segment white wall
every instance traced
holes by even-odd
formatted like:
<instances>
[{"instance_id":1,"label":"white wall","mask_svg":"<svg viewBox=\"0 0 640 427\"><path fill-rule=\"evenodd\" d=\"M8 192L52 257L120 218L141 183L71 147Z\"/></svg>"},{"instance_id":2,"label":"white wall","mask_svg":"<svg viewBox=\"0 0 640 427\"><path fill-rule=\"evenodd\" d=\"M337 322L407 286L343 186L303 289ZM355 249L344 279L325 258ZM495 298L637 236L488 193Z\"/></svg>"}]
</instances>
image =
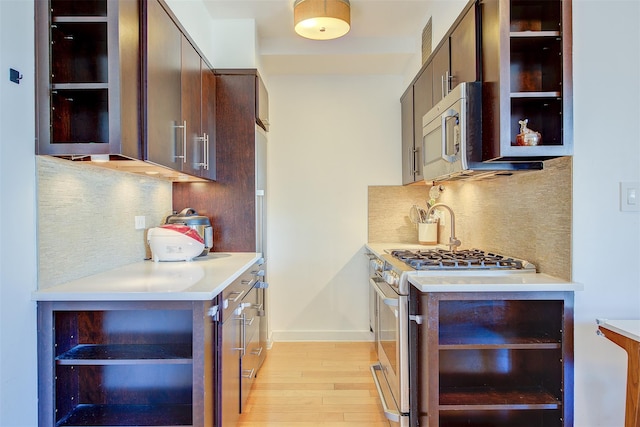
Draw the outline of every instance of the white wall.
<instances>
[{"instance_id":1,"label":"white wall","mask_svg":"<svg viewBox=\"0 0 640 427\"><path fill-rule=\"evenodd\" d=\"M368 339L367 270L362 248L367 239L367 189L370 184L400 184L400 111L399 94L403 92L401 76L271 76L269 88L271 124L268 147L268 194L269 275L271 298L271 322L274 340Z\"/></svg>"},{"instance_id":2,"label":"white wall","mask_svg":"<svg viewBox=\"0 0 640 427\"><path fill-rule=\"evenodd\" d=\"M637 131L640 118L640 33L638 25L640 18L640 2L632 0L575 0L573 5L574 79L574 130L575 134L574 179L573 279L584 284L585 290L576 294L575 373L575 426L596 427L623 426L625 388L626 354L613 343L595 334L595 318L640 318L640 242L639 213L619 212L619 181L640 181L640 138Z\"/></svg>"},{"instance_id":3,"label":"white wall","mask_svg":"<svg viewBox=\"0 0 640 427\"><path fill-rule=\"evenodd\" d=\"M166 3L180 23L182 23L189 36L194 42L208 61L213 65L215 64L214 60L216 51L215 40L211 23L211 17L202 0L166 0Z\"/></svg>"},{"instance_id":4,"label":"white wall","mask_svg":"<svg viewBox=\"0 0 640 427\"><path fill-rule=\"evenodd\" d=\"M34 39L33 26L34 6L32 0L1 0L0 5L0 427L32 427L37 425L37 393L36 318L35 303L30 300L30 292L36 288L36 223L35 202L36 192L34 144ZM8 81L9 68L17 69L24 75L19 85Z\"/></svg>"}]
</instances>

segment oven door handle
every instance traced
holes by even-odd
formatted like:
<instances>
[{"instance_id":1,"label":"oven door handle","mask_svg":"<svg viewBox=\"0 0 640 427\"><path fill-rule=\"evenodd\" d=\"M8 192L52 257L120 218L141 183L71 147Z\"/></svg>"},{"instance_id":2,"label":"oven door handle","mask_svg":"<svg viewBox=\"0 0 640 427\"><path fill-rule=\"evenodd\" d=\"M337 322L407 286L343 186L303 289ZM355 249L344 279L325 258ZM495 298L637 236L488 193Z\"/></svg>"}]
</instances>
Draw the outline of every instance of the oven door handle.
<instances>
[{"instance_id":1,"label":"oven door handle","mask_svg":"<svg viewBox=\"0 0 640 427\"><path fill-rule=\"evenodd\" d=\"M381 387L380 381L376 372L377 371L381 371L384 369L378 364L370 366L370 368L376 388L382 404L384 414L387 419L398 424L401 420L401 414L397 411L390 408L387 403Z\"/></svg>"},{"instance_id":2,"label":"oven door handle","mask_svg":"<svg viewBox=\"0 0 640 427\"><path fill-rule=\"evenodd\" d=\"M396 307L400 306L399 305L399 299L397 298L389 298L380 288L376 281L372 277L370 280L370 284L376 292L385 305Z\"/></svg>"}]
</instances>

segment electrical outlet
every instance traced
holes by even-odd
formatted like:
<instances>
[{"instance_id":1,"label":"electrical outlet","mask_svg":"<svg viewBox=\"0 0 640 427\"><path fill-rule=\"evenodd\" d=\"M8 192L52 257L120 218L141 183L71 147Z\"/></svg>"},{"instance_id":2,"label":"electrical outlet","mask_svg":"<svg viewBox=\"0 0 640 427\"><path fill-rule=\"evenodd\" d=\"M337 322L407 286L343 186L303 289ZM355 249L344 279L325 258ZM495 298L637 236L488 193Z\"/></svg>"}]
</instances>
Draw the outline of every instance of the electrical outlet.
<instances>
[{"instance_id":1,"label":"electrical outlet","mask_svg":"<svg viewBox=\"0 0 640 427\"><path fill-rule=\"evenodd\" d=\"M135 228L136 230L145 229L146 225L145 224L145 216L135 216Z\"/></svg>"}]
</instances>

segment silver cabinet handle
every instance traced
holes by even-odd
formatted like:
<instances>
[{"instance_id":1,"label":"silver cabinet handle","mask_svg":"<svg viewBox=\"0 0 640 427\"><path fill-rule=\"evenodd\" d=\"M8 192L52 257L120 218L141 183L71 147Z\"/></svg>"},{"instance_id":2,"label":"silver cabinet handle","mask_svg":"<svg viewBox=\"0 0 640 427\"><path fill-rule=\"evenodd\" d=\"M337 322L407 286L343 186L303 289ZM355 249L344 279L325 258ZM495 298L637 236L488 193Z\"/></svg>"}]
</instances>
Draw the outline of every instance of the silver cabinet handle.
<instances>
[{"instance_id":1,"label":"silver cabinet handle","mask_svg":"<svg viewBox=\"0 0 640 427\"><path fill-rule=\"evenodd\" d=\"M255 319L255 317L250 318L252 319L247 320L245 316L244 323L244 325L247 326L251 326Z\"/></svg>"},{"instance_id":2,"label":"silver cabinet handle","mask_svg":"<svg viewBox=\"0 0 640 427\"><path fill-rule=\"evenodd\" d=\"M231 301L235 303L236 302L237 302L244 293L244 291L233 291L232 293L231 291L229 295L235 295L235 299L234 297Z\"/></svg>"},{"instance_id":3,"label":"silver cabinet handle","mask_svg":"<svg viewBox=\"0 0 640 427\"><path fill-rule=\"evenodd\" d=\"M451 83L452 77L449 73L449 71L446 71L445 76L445 81L444 79L445 87L445 95L447 95L450 93L451 87Z\"/></svg>"},{"instance_id":4,"label":"silver cabinet handle","mask_svg":"<svg viewBox=\"0 0 640 427\"><path fill-rule=\"evenodd\" d=\"M241 326L240 331L240 346L238 347L233 347L232 350L236 351L240 351L240 356L241 358L244 354L244 325L243 327L245 316L243 312L242 314L237 317L236 316L233 320L239 322Z\"/></svg>"},{"instance_id":5,"label":"silver cabinet handle","mask_svg":"<svg viewBox=\"0 0 640 427\"><path fill-rule=\"evenodd\" d=\"M202 153L203 157L201 162L195 163L195 165L201 167L205 170L209 170L209 136L207 133L203 133L203 136L195 138L194 145L199 141L203 142L203 146ZM196 149L197 147L193 148Z\"/></svg>"},{"instance_id":6,"label":"silver cabinet handle","mask_svg":"<svg viewBox=\"0 0 640 427\"><path fill-rule=\"evenodd\" d=\"M241 284L248 286L249 288L253 287L253 284L257 281L254 279L249 279L251 280L244 279L246 280L241 280Z\"/></svg>"},{"instance_id":7,"label":"silver cabinet handle","mask_svg":"<svg viewBox=\"0 0 640 427\"><path fill-rule=\"evenodd\" d=\"M416 322L418 325L422 325L424 320L422 315L409 315L409 320L412 321Z\"/></svg>"},{"instance_id":8,"label":"silver cabinet handle","mask_svg":"<svg viewBox=\"0 0 640 427\"><path fill-rule=\"evenodd\" d=\"M243 370L242 373L242 377L245 378L249 379L253 377L254 376L255 368L254 369L248 370Z\"/></svg>"},{"instance_id":9,"label":"silver cabinet handle","mask_svg":"<svg viewBox=\"0 0 640 427\"><path fill-rule=\"evenodd\" d=\"M256 356L260 356L263 350L263 347L259 347L253 350L252 350L250 354Z\"/></svg>"},{"instance_id":10,"label":"silver cabinet handle","mask_svg":"<svg viewBox=\"0 0 640 427\"><path fill-rule=\"evenodd\" d=\"M182 125L174 125L173 128L176 129L182 129L182 136L183 146L182 155L179 155L173 157L176 159L182 159L183 163L186 163L186 150L187 128L187 124L186 120L184 120Z\"/></svg>"},{"instance_id":11,"label":"silver cabinet handle","mask_svg":"<svg viewBox=\"0 0 640 427\"><path fill-rule=\"evenodd\" d=\"M242 339L242 347L240 356L242 357L245 355L246 351L246 315L244 312L242 315L241 329Z\"/></svg>"},{"instance_id":12,"label":"silver cabinet handle","mask_svg":"<svg viewBox=\"0 0 640 427\"><path fill-rule=\"evenodd\" d=\"M182 155L183 163L186 163L187 159L186 153L187 149L187 122L185 119L183 122L183 150Z\"/></svg>"},{"instance_id":13,"label":"silver cabinet handle","mask_svg":"<svg viewBox=\"0 0 640 427\"><path fill-rule=\"evenodd\" d=\"M382 371L382 367L378 364L370 366L370 368L376 388L382 404L384 413L386 418L391 421L398 423L400 422L400 413L397 411L391 409L387 404L383 394L379 380L377 376L376 371Z\"/></svg>"},{"instance_id":14,"label":"silver cabinet handle","mask_svg":"<svg viewBox=\"0 0 640 427\"><path fill-rule=\"evenodd\" d=\"M209 170L209 135L206 133L204 133L204 168L205 170Z\"/></svg>"},{"instance_id":15,"label":"silver cabinet handle","mask_svg":"<svg viewBox=\"0 0 640 427\"><path fill-rule=\"evenodd\" d=\"M213 318L212 319L212 321L218 321L219 319L219 306L217 305L213 305L215 306L210 307L207 313L209 317Z\"/></svg>"},{"instance_id":16,"label":"silver cabinet handle","mask_svg":"<svg viewBox=\"0 0 640 427\"><path fill-rule=\"evenodd\" d=\"M251 273L252 274L255 276L263 276L265 275L265 271L264 269L260 269L258 270L252 270Z\"/></svg>"}]
</instances>

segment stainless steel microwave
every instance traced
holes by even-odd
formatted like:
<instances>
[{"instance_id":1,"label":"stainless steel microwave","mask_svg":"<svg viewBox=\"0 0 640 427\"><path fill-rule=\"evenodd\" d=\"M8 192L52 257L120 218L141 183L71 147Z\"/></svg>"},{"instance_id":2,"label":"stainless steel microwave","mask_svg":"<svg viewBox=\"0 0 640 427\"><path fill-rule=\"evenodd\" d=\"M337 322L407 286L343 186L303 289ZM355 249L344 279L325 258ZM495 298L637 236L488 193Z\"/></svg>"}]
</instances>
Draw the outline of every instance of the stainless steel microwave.
<instances>
[{"instance_id":1,"label":"stainless steel microwave","mask_svg":"<svg viewBox=\"0 0 640 427\"><path fill-rule=\"evenodd\" d=\"M482 162L483 127L482 112L482 82L463 82L457 86L428 112L423 117L423 145L422 149L423 173L425 182L455 180L473 177L479 178L498 175L511 175L514 171L533 170L543 169L543 162Z\"/></svg>"}]
</instances>

